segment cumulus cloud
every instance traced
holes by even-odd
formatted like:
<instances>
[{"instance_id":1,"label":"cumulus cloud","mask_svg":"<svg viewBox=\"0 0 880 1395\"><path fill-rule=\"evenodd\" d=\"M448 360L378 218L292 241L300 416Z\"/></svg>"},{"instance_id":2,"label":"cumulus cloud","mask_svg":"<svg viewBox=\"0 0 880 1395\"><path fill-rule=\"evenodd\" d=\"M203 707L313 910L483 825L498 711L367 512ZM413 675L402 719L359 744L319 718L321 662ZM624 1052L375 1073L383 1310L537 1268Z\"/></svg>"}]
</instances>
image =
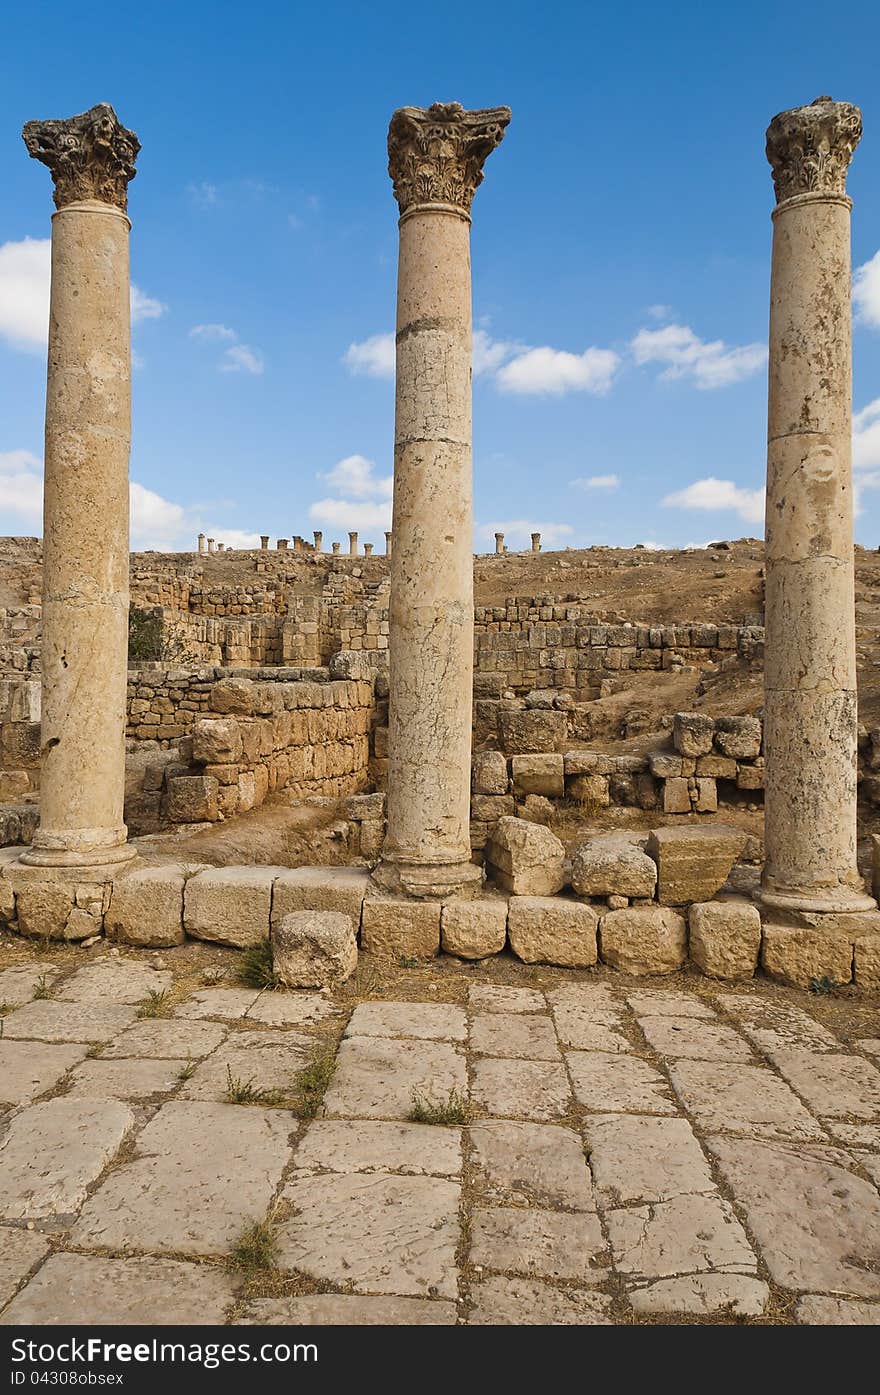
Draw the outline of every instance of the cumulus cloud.
<instances>
[{"instance_id":1,"label":"cumulus cloud","mask_svg":"<svg viewBox=\"0 0 880 1395\"><path fill-rule=\"evenodd\" d=\"M856 471L865 471L873 469L880 469L880 398L876 398L853 416L853 466Z\"/></svg>"},{"instance_id":2,"label":"cumulus cloud","mask_svg":"<svg viewBox=\"0 0 880 1395\"><path fill-rule=\"evenodd\" d=\"M358 453L341 459L329 472L318 476L334 491L343 496L351 496L355 499L377 498L388 499L392 498L393 482L393 475L378 478L375 473L375 462Z\"/></svg>"},{"instance_id":3,"label":"cumulus cloud","mask_svg":"<svg viewBox=\"0 0 880 1395\"><path fill-rule=\"evenodd\" d=\"M857 317L862 322L875 328L880 328L880 250L874 256L855 270L853 280L853 301Z\"/></svg>"},{"instance_id":4,"label":"cumulus cloud","mask_svg":"<svg viewBox=\"0 0 880 1395\"><path fill-rule=\"evenodd\" d=\"M525 519L516 519L476 525L475 532L477 538L494 545L494 536L496 532L504 533L506 545L510 548L530 546L532 532L541 533L542 546L546 548L571 536L574 531L570 525L562 523L536 521Z\"/></svg>"},{"instance_id":5,"label":"cumulus cloud","mask_svg":"<svg viewBox=\"0 0 880 1395\"><path fill-rule=\"evenodd\" d=\"M51 239L25 239L0 245L0 335L12 348L28 352L45 351L48 335L51 264ZM160 318L167 310L167 306L157 299L147 295L134 282L131 286L131 317L133 326L145 320Z\"/></svg>"},{"instance_id":6,"label":"cumulus cloud","mask_svg":"<svg viewBox=\"0 0 880 1395\"><path fill-rule=\"evenodd\" d=\"M748 523L763 523L764 513L764 489L750 489L737 485L732 481L708 477L694 482L681 490L669 494L661 500L664 507L706 511L732 511Z\"/></svg>"},{"instance_id":7,"label":"cumulus cloud","mask_svg":"<svg viewBox=\"0 0 880 1395\"><path fill-rule=\"evenodd\" d=\"M234 330L220 323L207 323L193 326L188 333L190 337L202 342L235 341L237 336Z\"/></svg>"},{"instance_id":8,"label":"cumulus cloud","mask_svg":"<svg viewBox=\"0 0 880 1395\"><path fill-rule=\"evenodd\" d=\"M722 340L702 341L689 326L671 324L656 330L642 328L634 337L630 346L635 362L641 365L657 364L663 367L660 377L665 381L689 377L698 389L709 390L725 387L750 377L763 367L767 359L767 345L754 343L739 347L729 347Z\"/></svg>"},{"instance_id":9,"label":"cumulus cloud","mask_svg":"<svg viewBox=\"0 0 880 1395\"><path fill-rule=\"evenodd\" d=\"M309 520L326 527L335 527L343 531L358 531L362 537L371 531L380 534L392 528L392 504L390 499L385 502L369 502L361 500L336 499L327 497L314 502L309 509Z\"/></svg>"},{"instance_id":10,"label":"cumulus cloud","mask_svg":"<svg viewBox=\"0 0 880 1395\"><path fill-rule=\"evenodd\" d=\"M614 351L592 347L579 354L544 346L525 350L503 365L496 374L496 380L502 391L520 394L559 396L572 391L583 391L596 395L608 393L621 359Z\"/></svg>"},{"instance_id":11,"label":"cumulus cloud","mask_svg":"<svg viewBox=\"0 0 880 1395\"><path fill-rule=\"evenodd\" d=\"M614 473L576 478L570 482L572 486L588 491L597 490L604 490L613 491L618 489L620 485L620 480L618 475Z\"/></svg>"},{"instance_id":12,"label":"cumulus cloud","mask_svg":"<svg viewBox=\"0 0 880 1395\"><path fill-rule=\"evenodd\" d=\"M38 457L23 448L0 453L0 515L10 518L16 528L24 525L39 532L42 520L42 464Z\"/></svg>"},{"instance_id":13,"label":"cumulus cloud","mask_svg":"<svg viewBox=\"0 0 880 1395\"><path fill-rule=\"evenodd\" d=\"M330 495L313 502L309 509L309 519L320 526L368 534L372 531L380 535L391 528L393 476L377 476L375 462L360 454L353 454L338 461L329 471L319 474L318 478L329 488Z\"/></svg>"},{"instance_id":14,"label":"cumulus cloud","mask_svg":"<svg viewBox=\"0 0 880 1395\"><path fill-rule=\"evenodd\" d=\"M395 375L395 335L390 332L371 336L362 342L352 342L343 356L343 362L352 374L392 380Z\"/></svg>"},{"instance_id":15,"label":"cumulus cloud","mask_svg":"<svg viewBox=\"0 0 880 1395\"><path fill-rule=\"evenodd\" d=\"M226 349L219 366L221 372L243 372L255 376L261 375L264 370L264 361L261 353L242 343L238 343Z\"/></svg>"}]
</instances>

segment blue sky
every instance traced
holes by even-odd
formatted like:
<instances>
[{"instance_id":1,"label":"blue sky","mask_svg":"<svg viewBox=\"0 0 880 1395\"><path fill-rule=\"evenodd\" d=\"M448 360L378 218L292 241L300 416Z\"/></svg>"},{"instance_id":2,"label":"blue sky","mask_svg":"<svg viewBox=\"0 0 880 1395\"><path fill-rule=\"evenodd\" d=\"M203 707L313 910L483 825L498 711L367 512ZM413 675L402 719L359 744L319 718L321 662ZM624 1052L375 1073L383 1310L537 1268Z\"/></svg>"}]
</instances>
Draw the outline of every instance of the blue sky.
<instances>
[{"instance_id":1,"label":"blue sky","mask_svg":"<svg viewBox=\"0 0 880 1395\"><path fill-rule=\"evenodd\" d=\"M854 266L861 271L854 334L858 540L877 546L880 520L880 9L873 0L852 0L842 17L818 3L531 4L289 4L153 3L110 10L38 3L7 9L2 26L6 64L0 109L0 532L38 534L45 370L46 265L52 203L49 171L28 158L19 133L25 119L68 116L104 99L143 142L130 197L134 294L133 545L190 549L200 528L233 545L322 528L327 542L353 528L379 545L390 515L397 220L384 147L393 108L439 100L512 107L512 122L475 198L472 242L475 328L474 450L476 549L487 550L497 527L518 547L536 527L555 545L689 543L760 533L766 422L766 344L772 188L763 135L773 113L826 93L862 106L866 131L851 168Z\"/></svg>"}]
</instances>

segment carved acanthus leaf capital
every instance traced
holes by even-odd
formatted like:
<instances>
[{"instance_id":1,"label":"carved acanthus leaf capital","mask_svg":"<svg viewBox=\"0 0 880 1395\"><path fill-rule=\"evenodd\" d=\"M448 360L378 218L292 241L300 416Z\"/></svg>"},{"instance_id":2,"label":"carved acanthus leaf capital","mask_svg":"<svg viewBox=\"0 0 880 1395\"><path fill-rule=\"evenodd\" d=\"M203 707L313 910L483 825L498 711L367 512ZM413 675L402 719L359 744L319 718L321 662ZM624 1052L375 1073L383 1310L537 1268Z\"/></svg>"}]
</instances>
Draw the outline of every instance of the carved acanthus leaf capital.
<instances>
[{"instance_id":1,"label":"carved acanthus leaf capital","mask_svg":"<svg viewBox=\"0 0 880 1395\"><path fill-rule=\"evenodd\" d=\"M862 135L862 117L858 107L823 95L809 105L783 112L774 117L767 131L766 155L771 165L778 204L795 196L812 193L845 196L847 171L854 151Z\"/></svg>"},{"instance_id":2,"label":"carved acanthus leaf capital","mask_svg":"<svg viewBox=\"0 0 880 1395\"><path fill-rule=\"evenodd\" d=\"M483 163L501 141L512 114L507 107L469 111L457 103L434 103L430 108L404 107L392 114L388 137L389 171L401 213L418 204L447 203L469 212L476 188L483 180Z\"/></svg>"},{"instance_id":3,"label":"carved acanthus leaf capital","mask_svg":"<svg viewBox=\"0 0 880 1395\"><path fill-rule=\"evenodd\" d=\"M23 127L23 138L30 155L49 167L55 185L54 200L57 209L81 200L98 200L115 206L124 212L127 206L127 184L136 174L135 163L140 147L137 135L121 125L111 105L103 103L67 120L30 121Z\"/></svg>"}]
</instances>

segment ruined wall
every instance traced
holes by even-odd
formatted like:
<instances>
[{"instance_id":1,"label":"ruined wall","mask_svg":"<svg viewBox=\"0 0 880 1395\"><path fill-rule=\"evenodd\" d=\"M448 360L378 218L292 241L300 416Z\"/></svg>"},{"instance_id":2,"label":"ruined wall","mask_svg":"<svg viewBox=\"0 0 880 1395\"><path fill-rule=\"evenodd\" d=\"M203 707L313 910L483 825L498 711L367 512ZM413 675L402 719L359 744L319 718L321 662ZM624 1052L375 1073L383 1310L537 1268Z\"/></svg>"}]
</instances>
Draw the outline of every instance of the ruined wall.
<instances>
[{"instance_id":1,"label":"ruined wall","mask_svg":"<svg viewBox=\"0 0 880 1395\"><path fill-rule=\"evenodd\" d=\"M154 662L130 668L128 678L126 736L133 741L157 741L161 747L173 746L182 738L190 735L195 721L211 711L211 692L218 681L233 675L265 683L329 682L330 670L316 666L256 666L248 668L209 664L186 667L168 667Z\"/></svg>"}]
</instances>

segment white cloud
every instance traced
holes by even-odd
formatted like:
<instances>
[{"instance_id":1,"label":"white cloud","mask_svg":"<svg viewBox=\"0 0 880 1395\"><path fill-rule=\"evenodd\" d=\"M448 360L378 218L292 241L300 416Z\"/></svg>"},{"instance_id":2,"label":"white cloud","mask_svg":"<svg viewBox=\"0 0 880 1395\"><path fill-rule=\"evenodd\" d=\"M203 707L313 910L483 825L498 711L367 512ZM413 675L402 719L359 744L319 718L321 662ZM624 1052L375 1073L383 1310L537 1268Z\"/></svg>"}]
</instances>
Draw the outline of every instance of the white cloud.
<instances>
[{"instance_id":1,"label":"white cloud","mask_svg":"<svg viewBox=\"0 0 880 1395\"><path fill-rule=\"evenodd\" d=\"M226 548L237 550L255 550L260 548L261 542L259 534L240 529L228 528L223 524L205 524L199 523L197 527L191 526L187 541L184 545L187 550L195 550L197 533L202 532L208 537L212 537L218 542L222 542Z\"/></svg>"},{"instance_id":2,"label":"white cloud","mask_svg":"<svg viewBox=\"0 0 880 1395\"><path fill-rule=\"evenodd\" d=\"M853 466L856 471L863 471L880 468L880 398L877 398L853 416Z\"/></svg>"},{"instance_id":3,"label":"white cloud","mask_svg":"<svg viewBox=\"0 0 880 1395\"><path fill-rule=\"evenodd\" d=\"M132 480L130 484L130 535L132 548L136 550L154 549L163 550L171 549L181 541L186 526L186 514L183 507L165 499L155 492Z\"/></svg>"},{"instance_id":4,"label":"white cloud","mask_svg":"<svg viewBox=\"0 0 880 1395\"><path fill-rule=\"evenodd\" d=\"M658 552L669 550L665 545L652 540L645 540L638 545L645 550Z\"/></svg>"},{"instance_id":5,"label":"white cloud","mask_svg":"<svg viewBox=\"0 0 880 1395\"><path fill-rule=\"evenodd\" d=\"M264 361L262 355L257 351L242 343L238 343L226 349L219 367L221 372L245 372L254 376L260 376L264 370Z\"/></svg>"},{"instance_id":6,"label":"white cloud","mask_svg":"<svg viewBox=\"0 0 880 1395\"><path fill-rule=\"evenodd\" d=\"M671 318L673 311L671 306L663 304L653 304L647 307L647 313L651 318L659 321Z\"/></svg>"},{"instance_id":7,"label":"white cloud","mask_svg":"<svg viewBox=\"0 0 880 1395\"><path fill-rule=\"evenodd\" d=\"M189 331L189 336L202 342L234 341L238 338L234 330L222 324L216 323L207 323L193 326Z\"/></svg>"},{"instance_id":8,"label":"white cloud","mask_svg":"<svg viewBox=\"0 0 880 1395\"><path fill-rule=\"evenodd\" d=\"M343 362L352 374L387 379L393 379L395 375L395 335L391 333L375 334L363 341L351 343L343 356Z\"/></svg>"},{"instance_id":9,"label":"white cloud","mask_svg":"<svg viewBox=\"0 0 880 1395\"><path fill-rule=\"evenodd\" d=\"M0 245L0 334L12 348L30 352L45 351L48 333L51 268L51 239L26 238L18 242L10 242ZM168 309L161 301L145 293L132 282L130 294L132 324L161 317Z\"/></svg>"},{"instance_id":10,"label":"white cloud","mask_svg":"<svg viewBox=\"0 0 880 1395\"><path fill-rule=\"evenodd\" d=\"M17 449L0 453L0 515L11 516L17 524L25 524L39 532L42 520L42 462L28 450Z\"/></svg>"},{"instance_id":11,"label":"white cloud","mask_svg":"<svg viewBox=\"0 0 880 1395\"><path fill-rule=\"evenodd\" d=\"M206 208L215 206L218 202L218 186L205 181L195 183L190 183L187 187L187 192L194 204L199 207Z\"/></svg>"},{"instance_id":12,"label":"white cloud","mask_svg":"<svg viewBox=\"0 0 880 1395\"><path fill-rule=\"evenodd\" d=\"M309 509L309 519L316 523L336 527L344 531L359 531L362 536L372 530L379 534L391 529L392 515L392 504L390 499L384 502L372 503L359 500L325 498L314 502Z\"/></svg>"},{"instance_id":13,"label":"white cloud","mask_svg":"<svg viewBox=\"0 0 880 1395\"><path fill-rule=\"evenodd\" d=\"M709 511L733 511L748 523L763 523L765 494L763 489L749 489L736 485L733 481L707 477L664 497L661 501L664 507Z\"/></svg>"},{"instance_id":14,"label":"white cloud","mask_svg":"<svg viewBox=\"0 0 880 1395\"><path fill-rule=\"evenodd\" d=\"M875 328L880 328L880 250L874 256L855 270L853 280L853 299L858 320Z\"/></svg>"},{"instance_id":15,"label":"white cloud","mask_svg":"<svg viewBox=\"0 0 880 1395\"><path fill-rule=\"evenodd\" d=\"M585 490L617 490L621 484L618 474L611 473L609 474L575 478L570 482L572 486Z\"/></svg>"},{"instance_id":16,"label":"white cloud","mask_svg":"<svg viewBox=\"0 0 880 1395\"><path fill-rule=\"evenodd\" d=\"M476 329L473 334L473 371L475 376L496 372L504 362L514 354L521 352L527 347L515 341L494 340L485 329Z\"/></svg>"},{"instance_id":17,"label":"white cloud","mask_svg":"<svg viewBox=\"0 0 880 1395\"><path fill-rule=\"evenodd\" d=\"M631 342L631 349L636 362L641 365L656 363L665 366L660 378L666 381L690 376L697 388L704 390L716 389L744 380L760 370L767 361L767 347L759 342L731 349L722 340L702 341L688 325L671 324L657 330L641 329Z\"/></svg>"},{"instance_id":18,"label":"white cloud","mask_svg":"<svg viewBox=\"0 0 880 1395\"><path fill-rule=\"evenodd\" d=\"M526 519L517 519L477 525L475 532L477 538L494 544L494 536L497 531L503 533L507 547L512 548L518 545L531 546L531 533L536 532L541 534L542 547L546 548L571 536L573 532L572 526L561 523L533 521Z\"/></svg>"},{"instance_id":19,"label":"white cloud","mask_svg":"<svg viewBox=\"0 0 880 1395\"><path fill-rule=\"evenodd\" d=\"M341 459L329 472L318 476L328 484L333 491L345 496L351 496L355 499L380 498L391 499L393 487L393 475L382 477L375 477L375 462L359 454L355 454Z\"/></svg>"},{"instance_id":20,"label":"white cloud","mask_svg":"<svg viewBox=\"0 0 880 1395\"><path fill-rule=\"evenodd\" d=\"M616 371L620 364L620 357L611 350L589 347L581 355L544 346L525 350L501 367L496 375L496 380L502 391L533 395L542 394L559 396L571 391L583 391L602 396L610 389Z\"/></svg>"}]
</instances>

